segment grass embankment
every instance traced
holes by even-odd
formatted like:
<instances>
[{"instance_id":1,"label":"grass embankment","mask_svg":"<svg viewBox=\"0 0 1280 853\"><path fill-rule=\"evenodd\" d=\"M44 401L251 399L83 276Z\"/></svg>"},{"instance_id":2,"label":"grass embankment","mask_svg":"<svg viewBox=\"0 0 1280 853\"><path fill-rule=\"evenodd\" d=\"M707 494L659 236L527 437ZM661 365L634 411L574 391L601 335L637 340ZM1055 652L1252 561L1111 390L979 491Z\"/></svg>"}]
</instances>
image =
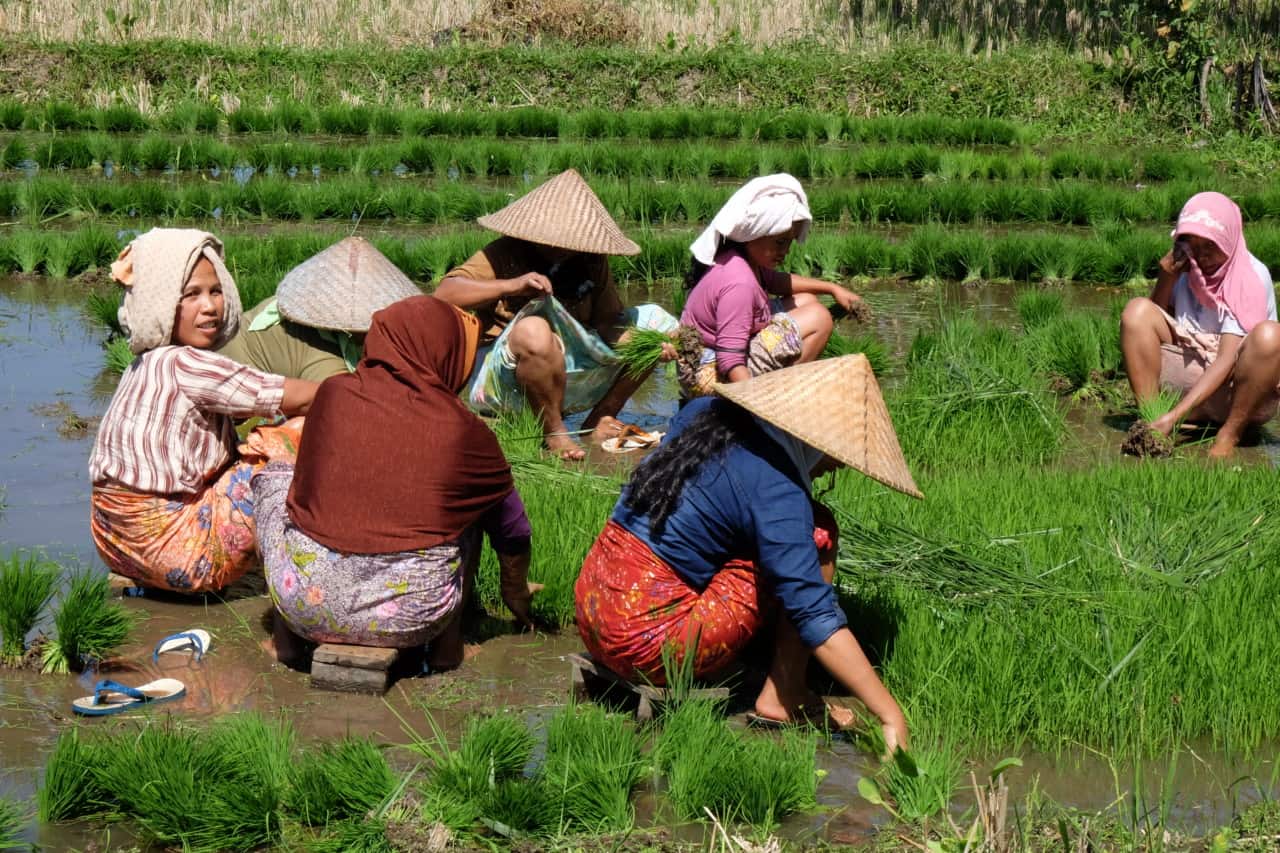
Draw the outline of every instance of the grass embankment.
<instances>
[{"instance_id":1,"label":"grass embankment","mask_svg":"<svg viewBox=\"0 0 1280 853\"><path fill-rule=\"evenodd\" d=\"M145 113L166 110L198 93L200 98L230 96L245 103L292 102L323 106L353 101L401 108L429 106L441 109L538 105L554 108L593 107L615 110L686 104L702 108L802 109L870 116L926 113L957 118L998 119L1030 123L1049 132L1077 132L1084 127L1113 139L1170 126L1170 114L1125 92L1123 67L1108 69L1052 46L1016 47L987 58L943 50L922 41L904 40L884 49L842 51L815 45L754 50L741 47L651 51L626 48L500 48L468 47L326 50L233 47L172 41L135 44L84 43L43 45L9 42L0 48L0 62L11 71L0 84L0 94L61 100L87 107L97 99L131 102Z\"/></svg>"}]
</instances>

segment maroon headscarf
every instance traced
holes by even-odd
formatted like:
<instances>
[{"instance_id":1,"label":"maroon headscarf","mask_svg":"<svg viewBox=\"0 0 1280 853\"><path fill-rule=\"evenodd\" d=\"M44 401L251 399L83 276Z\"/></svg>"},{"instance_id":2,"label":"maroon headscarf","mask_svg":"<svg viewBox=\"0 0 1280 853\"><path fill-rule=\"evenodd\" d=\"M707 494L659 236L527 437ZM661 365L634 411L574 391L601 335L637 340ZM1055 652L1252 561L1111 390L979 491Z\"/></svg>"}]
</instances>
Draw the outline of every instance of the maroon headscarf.
<instances>
[{"instance_id":1,"label":"maroon headscarf","mask_svg":"<svg viewBox=\"0 0 1280 853\"><path fill-rule=\"evenodd\" d=\"M364 356L353 374L333 376L320 386L307 417L287 506L290 519L312 539L338 552L362 554L387 553L431 547L457 537L514 488L510 468L492 432L457 396L467 381L479 333L475 318L432 296L418 296L402 300L376 313L364 343Z\"/></svg>"}]
</instances>

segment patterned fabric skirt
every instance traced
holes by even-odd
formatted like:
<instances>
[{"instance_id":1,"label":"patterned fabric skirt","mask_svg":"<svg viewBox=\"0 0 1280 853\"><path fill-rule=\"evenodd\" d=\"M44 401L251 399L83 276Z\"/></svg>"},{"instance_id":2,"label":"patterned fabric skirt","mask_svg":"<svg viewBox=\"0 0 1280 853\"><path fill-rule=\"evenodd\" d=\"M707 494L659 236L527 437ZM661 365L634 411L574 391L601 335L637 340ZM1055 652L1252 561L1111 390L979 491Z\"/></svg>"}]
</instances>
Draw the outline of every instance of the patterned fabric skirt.
<instances>
[{"instance_id":1,"label":"patterned fabric skirt","mask_svg":"<svg viewBox=\"0 0 1280 853\"><path fill-rule=\"evenodd\" d=\"M576 621L582 640L594 659L626 678L666 684L662 658L663 648L670 645L676 662L683 662L690 646L694 647L693 671L698 678L710 676L726 669L761 627L772 604L771 594L749 560L729 561L700 593L650 550L645 543L618 524L610 520L588 553L575 587Z\"/></svg>"},{"instance_id":2,"label":"patterned fabric skirt","mask_svg":"<svg viewBox=\"0 0 1280 853\"><path fill-rule=\"evenodd\" d=\"M1163 313L1174 342L1162 345L1160 383L1163 388L1184 395L1200 378L1217 356L1221 336L1193 331L1184 326L1168 314ZM1188 420L1195 422L1224 423L1230 414L1234 382L1229 378L1206 400L1201 403L1190 413ZM1273 393L1260 402L1258 408L1248 417L1249 423L1260 424L1272 419L1280 408L1280 386Z\"/></svg>"},{"instance_id":3,"label":"patterned fabric skirt","mask_svg":"<svg viewBox=\"0 0 1280 853\"><path fill-rule=\"evenodd\" d=\"M314 541L289 521L286 504L293 473L293 465L272 463L253 476L252 485L258 516L257 531L270 593L279 614L294 633L313 642L333 642L367 646L402 648L424 645L438 635L462 608L465 574L477 567L480 551L479 527L474 526L454 541L421 550L371 555L337 553Z\"/></svg>"},{"instance_id":4,"label":"patterned fabric skirt","mask_svg":"<svg viewBox=\"0 0 1280 853\"><path fill-rule=\"evenodd\" d=\"M784 312L773 313L770 323L750 339L747 354L747 367L753 377L796 363L802 352L802 339L798 325L790 315ZM713 394L718 377L716 355L713 349L704 347L697 367L679 362L677 371L683 396L689 399Z\"/></svg>"},{"instance_id":5,"label":"patterned fabric skirt","mask_svg":"<svg viewBox=\"0 0 1280 853\"><path fill-rule=\"evenodd\" d=\"M239 458L197 494L154 495L116 486L94 486L91 501L91 533L99 554L110 570L146 587L188 593L217 591L237 580L258 564L255 536L255 515L250 483L253 472L270 460L295 461L304 421L296 417L279 426L255 428L239 447Z\"/></svg>"}]
</instances>

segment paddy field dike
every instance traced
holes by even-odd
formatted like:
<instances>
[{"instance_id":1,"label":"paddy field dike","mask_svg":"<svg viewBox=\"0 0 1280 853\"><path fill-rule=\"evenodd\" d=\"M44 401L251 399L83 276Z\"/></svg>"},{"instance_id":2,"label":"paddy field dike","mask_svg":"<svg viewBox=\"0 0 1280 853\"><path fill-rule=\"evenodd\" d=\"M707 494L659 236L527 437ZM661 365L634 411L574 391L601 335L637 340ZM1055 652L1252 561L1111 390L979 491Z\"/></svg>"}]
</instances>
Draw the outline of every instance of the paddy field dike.
<instances>
[{"instance_id":1,"label":"paddy field dike","mask_svg":"<svg viewBox=\"0 0 1280 853\"><path fill-rule=\"evenodd\" d=\"M1226 465L1206 461L1207 435L1187 433L1167 460L1122 458L1124 432L1137 416L1123 373L1117 317L1128 298L1148 293L1179 208L1192 193L1217 189L1241 204L1250 251L1280 275L1280 144L1253 116L1230 117L1235 82L1210 76L1204 99L1141 19L1133 43L1082 24L1078 36L1029 31L1033 2L982 15L954 3L950 29L897 19L881 4L844 5L783 4L805 32L731 1L716 8L660 2L617 6L621 29L554 37L526 14L526 40L443 2L420 8L397 0L378 18L354 3L317 4L311 36L283 5L275 13L295 28L274 42L214 15L185 17L161 3L126 26L114 11L0 12L0 19L0 292L1 407L9 434L0 444L0 672L0 843L63 849L319 850L566 849L780 849L847 846L939 850L1270 849L1279 830L1278 788L1280 565L1280 438L1268 424ZM530 417L495 421L534 528L535 613L559 635L509 636L492 554L481 564L478 654L456 673L402 679L384 701L316 693L258 649L268 598L253 590L227 602L108 597L87 528L87 461L94 427L129 356L114 319L121 295L105 271L131 237L155 225L197 226L219 235L246 307L267 298L288 269L347 234L364 235L426 291L493 236L473 222L569 167L579 171L642 252L610 261L626 301L682 306L689 243L740 183L783 170L802 180L815 218L809 241L792 247L785 269L845 283L872 307L870 320L839 319L830 353L864 352L874 366L923 502L845 471L815 486L841 523L837 585L852 628L909 716L913 752L881 765L874 737L746 730L722 709L690 698L648 726L570 699L566 654L578 650L572 584L631 467L601 456L575 467L545 457ZM184 701L122 721L73 722L67 705L99 676L75 672L86 657L124 678L146 671L190 679ZM1251 45L1276 74L1265 4L1246 4L1234 29L1215 31L1221 66ZM218 646L201 664L150 663L155 638L198 623L213 628ZM675 411L675 380L661 368L626 414L657 427ZM337 25L342 10L366 15L363 36Z\"/></svg>"}]
</instances>

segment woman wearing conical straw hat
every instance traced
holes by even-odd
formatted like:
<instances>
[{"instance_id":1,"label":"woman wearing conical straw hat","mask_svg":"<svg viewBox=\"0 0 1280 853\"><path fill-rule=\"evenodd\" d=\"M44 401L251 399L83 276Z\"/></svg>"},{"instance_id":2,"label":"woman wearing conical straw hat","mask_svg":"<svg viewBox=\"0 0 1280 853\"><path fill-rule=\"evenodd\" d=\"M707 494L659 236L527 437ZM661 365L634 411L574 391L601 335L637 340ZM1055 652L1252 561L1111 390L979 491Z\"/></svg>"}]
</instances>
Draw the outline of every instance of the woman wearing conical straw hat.
<instances>
[{"instance_id":1,"label":"woman wearing conical straw hat","mask_svg":"<svg viewBox=\"0 0 1280 853\"><path fill-rule=\"evenodd\" d=\"M421 294L421 290L370 243L358 235L344 239L305 260L284 275L274 295L264 300L243 316L239 332L225 343L218 353L234 361L270 373L317 382L354 371L374 313L402 299Z\"/></svg>"},{"instance_id":2,"label":"woman wearing conical straw hat","mask_svg":"<svg viewBox=\"0 0 1280 853\"><path fill-rule=\"evenodd\" d=\"M1245 241L1239 206L1221 193L1207 192L1194 195L1184 205L1173 233L1173 248L1159 261L1160 270L1151 296L1130 299L1121 317L1121 342L1126 370L1136 400L1140 404L1155 397L1162 386L1181 396L1174 408L1150 424L1151 429L1169 436L1184 419L1222 424L1209 453L1210 457L1231 457L1246 427L1270 421L1280 406L1280 333L1274 288L1267 266L1250 254Z\"/></svg>"},{"instance_id":3,"label":"woman wearing conical straw hat","mask_svg":"<svg viewBox=\"0 0 1280 853\"><path fill-rule=\"evenodd\" d=\"M693 286L681 317L682 325L696 330L702 346L681 357L678 374L685 398L713 394L716 381L737 381L791 364L813 361L821 354L833 330L832 316L816 297L820 294L830 295L842 309L855 314L864 310L859 296L838 284L786 273L779 270L793 243L805 241L812 219L804 190L792 175L783 173L754 178L736 191L690 247L693 258L689 281Z\"/></svg>"},{"instance_id":4,"label":"woman wearing conical straw hat","mask_svg":"<svg viewBox=\"0 0 1280 853\"><path fill-rule=\"evenodd\" d=\"M123 375L99 429L89 465L92 487L91 530L97 549L110 570L144 586L189 593L220 590L257 565L254 506L249 479L269 459L293 459L299 438L301 419L275 427L258 427L237 447L234 419L306 414L315 393L316 383L255 371L210 351L236 331L241 312L235 283L222 260L222 242L198 230L156 228L135 238L112 265L112 277L126 288L119 316L135 358Z\"/></svg>"},{"instance_id":5,"label":"woman wearing conical straw hat","mask_svg":"<svg viewBox=\"0 0 1280 853\"><path fill-rule=\"evenodd\" d=\"M615 417L647 376L631 376L620 370L611 348L631 326L673 333L677 326L675 319L655 304L625 308L616 290L607 256L639 254L639 247L622 233L606 209L576 171L569 169L496 213L478 218L479 224L503 234L442 279L434 296L479 315L485 330L481 353L464 398L478 412L494 414L530 406L541 418L546 447L568 460L581 460L586 453L565 428L564 414L591 410L581 426L599 441L618 435L624 427ZM674 348L667 348L663 357L675 357Z\"/></svg>"},{"instance_id":6,"label":"woman wearing conical straw hat","mask_svg":"<svg viewBox=\"0 0 1280 853\"><path fill-rule=\"evenodd\" d=\"M807 691L804 672L811 654L879 719L889 748L906 747L907 729L901 709L881 682L850 630L832 585L838 532L831 512L810 498L811 477L844 464L896 490L919 497L869 365L861 354L789 367L740 382L718 384L716 396L696 398L678 413L663 444L638 466L585 561L575 587L576 620L582 639L595 660L626 678L665 684L664 648L697 677L712 677L726 669L776 610L775 646L768 675L755 703L755 715L764 720L783 722L825 711L821 702ZM849 709L827 707L830 722L843 726L853 719Z\"/></svg>"}]
</instances>

